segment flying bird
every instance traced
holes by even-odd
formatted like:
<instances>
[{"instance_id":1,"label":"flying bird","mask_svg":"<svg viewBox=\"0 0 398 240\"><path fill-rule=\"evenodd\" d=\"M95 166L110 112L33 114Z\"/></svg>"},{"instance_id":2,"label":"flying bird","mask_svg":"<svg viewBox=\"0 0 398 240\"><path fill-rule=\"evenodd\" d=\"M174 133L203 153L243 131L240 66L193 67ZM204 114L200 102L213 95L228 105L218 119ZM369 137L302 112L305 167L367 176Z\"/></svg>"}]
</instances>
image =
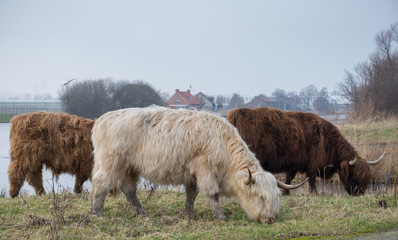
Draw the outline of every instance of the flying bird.
<instances>
[{"instance_id":1,"label":"flying bird","mask_svg":"<svg viewBox=\"0 0 398 240\"><path fill-rule=\"evenodd\" d=\"M74 78L64 83L63 84L63 85L67 85L71 82L75 80Z\"/></svg>"}]
</instances>

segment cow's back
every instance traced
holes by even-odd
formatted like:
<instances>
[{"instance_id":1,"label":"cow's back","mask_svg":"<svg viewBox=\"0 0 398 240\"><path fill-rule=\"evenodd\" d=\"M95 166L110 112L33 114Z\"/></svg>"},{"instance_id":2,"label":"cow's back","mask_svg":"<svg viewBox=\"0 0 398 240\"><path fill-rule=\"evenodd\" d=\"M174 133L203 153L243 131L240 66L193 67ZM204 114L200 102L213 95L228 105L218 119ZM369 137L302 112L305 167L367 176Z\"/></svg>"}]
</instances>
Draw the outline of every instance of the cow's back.
<instances>
[{"instance_id":1,"label":"cow's back","mask_svg":"<svg viewBox=\"0 0 398 240\"><path fill-rule=\"evenodd\" d=\"M46 164L47 168L51 168L56 175L64 172L68 172L72 173L80 168L80 164L92 165L92 159L90 155L92 151L91 138L91 131L94 121L76 116L60 113L37 112L35 113L18 115L11 120L10 137L10 153L11 161L17 160L25 162L26 165L33 164Z\"/></svg>"},{"instance_id":2,"label":"cow's back","mask_svg":"<svg viewBox=\"0 0 398 240\"><path fill-rule=\"evenodd\" d=\"M229 123L220 117L213 114L198 111L174 110L158 107L151 107L140 109L124 109L106 113L97 120L93 129L92 140L94 148L95 165L99 164L109 172L113 172L113 168L117 172L126 166L130 167L140 175L156 183L179 184L192 180L190 169L195 161L204 156L208 156L208 164L213 164L214 171L218 171L220 177L227 168L223 165L228 164L227 157L227 139L235 137L240 139L239 135Z\"/></svg>"},{"instance_id":3,"label":"cow's back","mask_svg":"<svg viewBox=\"0 0 398 240\"><path fill-rule=\"evenodd\" d=\"M193 134L199 138L201 137L193 127L193 122L190 118L191 112L181 112L182 115L172 114L159 108L150 107L148 108L133 108L125 109L109 112L100 117L96 122L93 129L92 140L94 147L94 152L95 164L100 163L102 168L107 169L111 174L111 178L118 178L111 173L114 172L119 172L127 166L133 171L155 183L179 184L184 183L184 179L190 178L188 169L189 165L187 161L193 158L196 151L196 144L191 144Z\"/></svg>"},{"instance_id":4,"label":"cow's back","mask_svg":"<svg viewBox=\"0 0 398 240\"><path fill-rule=\"evenodd\" d=\"M306 172L310 161L311 155L319 155L319 152L315 150L322 141L320 125L320 120L316 115L305 113L290 111L285 112L271 108L262 107L254 109L249 109L243 108L232 111L227 118L232 124L236 126L242 137L256 155L265 169L275 173L283 172L287 170L294 171Z\"/></svg>"}]
</instances>

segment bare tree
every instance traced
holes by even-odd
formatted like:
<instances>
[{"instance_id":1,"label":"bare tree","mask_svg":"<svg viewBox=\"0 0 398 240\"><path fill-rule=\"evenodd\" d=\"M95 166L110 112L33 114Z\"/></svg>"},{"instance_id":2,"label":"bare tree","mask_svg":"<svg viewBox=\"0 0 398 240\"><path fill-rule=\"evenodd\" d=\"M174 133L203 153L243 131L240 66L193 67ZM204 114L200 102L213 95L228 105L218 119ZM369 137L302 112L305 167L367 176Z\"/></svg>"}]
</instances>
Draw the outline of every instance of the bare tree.
<instances>
[{"instance_id":1,"label":"bare tree","mask_svg":"<svg viewBox=\"0 0 398 240\"><path fill-rule=\"evenodd\" d=\"M109 94L114 87L114 82L110 79L101 79L99 80L86 80L75 82L66 85L60 90L59 95L64 104L66 112L80 116L93 119L99 117L104 113L112 109L112 102L111 98Z\"/></svg>"},{"instance_id":2,"label":"bare tree","mask_svg":"<svg viewBox=\"0 0 398 240\"><path fill-rule=\"evenodd\" d=\"M159 92L159 94L163 102L166 103L170 97L171 97L169 93L163 92Z\"/></svg>"},{"instance_id":3,"label":"bare tree","mask_svg":"<svg viewBox=\"0 0 398 240\"><path fill-rule=\"evenodd\" d=\"M331 105L328 99L329 99L329 94L327 90L328 89L324 87L318 92L317 96L314 101L313 105L315 110L320 113L322 114L326 114L330 113L331 109Z\"/></svg>"},{"instance_id":4,"label":"bare tree","mask_svg":"<svg viewBox=\"0 0 398 240\"><path fill-rule=\"evenodd\" d=\"M276 107L281 110L286 110L286 106L288 102L288 97L285 91L285 90L277 88L277 90L276 88L272 94L272 96L273 96L277 98L277 105Z\"/></svg>"},{"instance_id":5,"label":"bare tree","mask_svg":"<svg viewBox=\"0 0 398 240\"><path fill-rule=\"evenodd\" d=\"M301 97L304 104L305 108L306 111L310 111L312 107L311 107L314 100L318 93L318 92L317 88L313 85L312 84L304 88L300 91L299 96Z\"/></svg>"},{"instance_id":6,"label":"bare tree","mask_svg":"<svg viewBox=\"0 0 398 240\"><path fill-rule=\"evenodd\" d=\"M398 22L392 25L390 29L383 31L376 35L375 39L376 47L375 51L371 54L368 60L358 64L355 68L355 74L347 71L344 80L339 84L339 88L345 98L351 101L354 106L354 110L355 116L364 118L369 117L373 117L386 114L393 115L398 115L398 93L398 49Z\"/></svg>"},{"instance_id":7,"label":"bare tree","mask_svg":"<svg viewBox=\"0 0 398 240\"><path fill-rule=\"evenodd\" d=\"M302 100L300 96L295 92L288 92L287 95L287 110L291 110L302 111L303 109L302 104Z\"/></svg>"},{"instance_id":8,"label":"bare tree","mask_svg":"<svg viewBox=\"0 0 398 240\"><path fill-rule=\"evenodd\" d=\"M223 109L225 103L226 104L228 103L228 101L227 97L221 95L217 95L216 98L216 102L215 100L216 105L216 109Z\"/></svg>"},{"instance_id":9,"label":"bare tree","mask_svg":"<svg viewBox=\"0 0 398 240\"><path fill-rule=\"evenodd\" d=\"M244 104L244 98L239 94L238 93L234 93L232 97L229 101L229 108L235 108L242 107Z\"/></svg>"}]
</instances>

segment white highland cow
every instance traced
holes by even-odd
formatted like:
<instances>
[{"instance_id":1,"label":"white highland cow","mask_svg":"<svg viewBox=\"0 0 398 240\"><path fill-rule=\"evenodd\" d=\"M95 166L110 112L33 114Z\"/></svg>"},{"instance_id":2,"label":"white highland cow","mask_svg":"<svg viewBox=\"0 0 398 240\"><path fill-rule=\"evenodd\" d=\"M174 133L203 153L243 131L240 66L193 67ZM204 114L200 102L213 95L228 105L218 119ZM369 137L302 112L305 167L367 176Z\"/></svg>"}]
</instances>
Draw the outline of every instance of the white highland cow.
<instances>
[{"instance_id":1,"label":"white highland cow","mask_svg":"<svg viewBox=\"0 0 398 240\"><path fill-rule=\"evenodd\" d=\"M222 220L226 219L218 200L219 196L236 197L250 219L263 222L275 222L279 212L281 199L281 192L278 187L297 188L303 184L292 186L281 183L271 174L263 170L258 161L242 139L235 128L223 118L210 113L180 109L174 110L162 107L124 109L106 113L95 122L92 133L92 140L94 148L94 165L92 177L93 188L91 194L93 202L92 212L102 216L105 197L110 190L116 187L121 188L128 201L138 213L145 214L136 194L137 183L141 176L154 183L178 185L183 184L186 190L185 212L190 216L194 216L193 207L194 201L199 191L208 199L215 219Z\"/></svg>"}]
</instances>

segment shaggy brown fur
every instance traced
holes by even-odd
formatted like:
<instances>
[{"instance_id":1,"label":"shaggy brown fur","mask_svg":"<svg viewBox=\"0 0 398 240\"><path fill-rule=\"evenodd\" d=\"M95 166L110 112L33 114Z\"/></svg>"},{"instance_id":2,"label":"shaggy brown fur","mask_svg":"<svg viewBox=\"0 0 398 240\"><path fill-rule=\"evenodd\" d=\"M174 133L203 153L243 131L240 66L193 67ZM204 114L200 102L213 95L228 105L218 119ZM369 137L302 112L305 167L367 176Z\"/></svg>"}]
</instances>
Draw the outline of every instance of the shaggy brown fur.
<instances>
[{"instance_id":1,"label":"shaggy brown fur","mask_svg":"<svg viewBox=\"0 0 398 240\"><path fill-rule=\"evenodd\" d=\"M91 155L93 148L91 142L91 130L94 124L93 120L83 118L76 116L63 113L55 113L40 112L36 113L19 115L12 118L11 122L10 137L10 154L11 160L8 171L10 186L10 196L13 198L17 196L25 180L34 187L36 194L42 194L46 192L43 187L42 174L43 164L57 176L63 173L68 173L76 176L76 180L73 192L80 193L84 182L90 178L93 165L93 159Z\"/></svg>"},{"instance_id":2,"label":"shaggy brown fur","mask_svg":"<svg viewBox=\"0 0 398 240\"><path fill-rule=\"evenodd\" d=\"M226 118L237 128L240 134L249 147L256 155L264 169L274 173L286 172L286 183L290 183L295 176L297 172L306 173L310 180L310 192L316 191L315 180L316 176L328 179L338 172L347 192L351 195L358 195L364 193L371 177L370 168L366 161L362 160L355 150L334 125L314 114L309 113L282 111L264 107L261 107L253 109L243 108L232 110ZM356 165L352 166L347 163L355 158L357 156L359 160Z\"/></svg>"}]
</instances>

